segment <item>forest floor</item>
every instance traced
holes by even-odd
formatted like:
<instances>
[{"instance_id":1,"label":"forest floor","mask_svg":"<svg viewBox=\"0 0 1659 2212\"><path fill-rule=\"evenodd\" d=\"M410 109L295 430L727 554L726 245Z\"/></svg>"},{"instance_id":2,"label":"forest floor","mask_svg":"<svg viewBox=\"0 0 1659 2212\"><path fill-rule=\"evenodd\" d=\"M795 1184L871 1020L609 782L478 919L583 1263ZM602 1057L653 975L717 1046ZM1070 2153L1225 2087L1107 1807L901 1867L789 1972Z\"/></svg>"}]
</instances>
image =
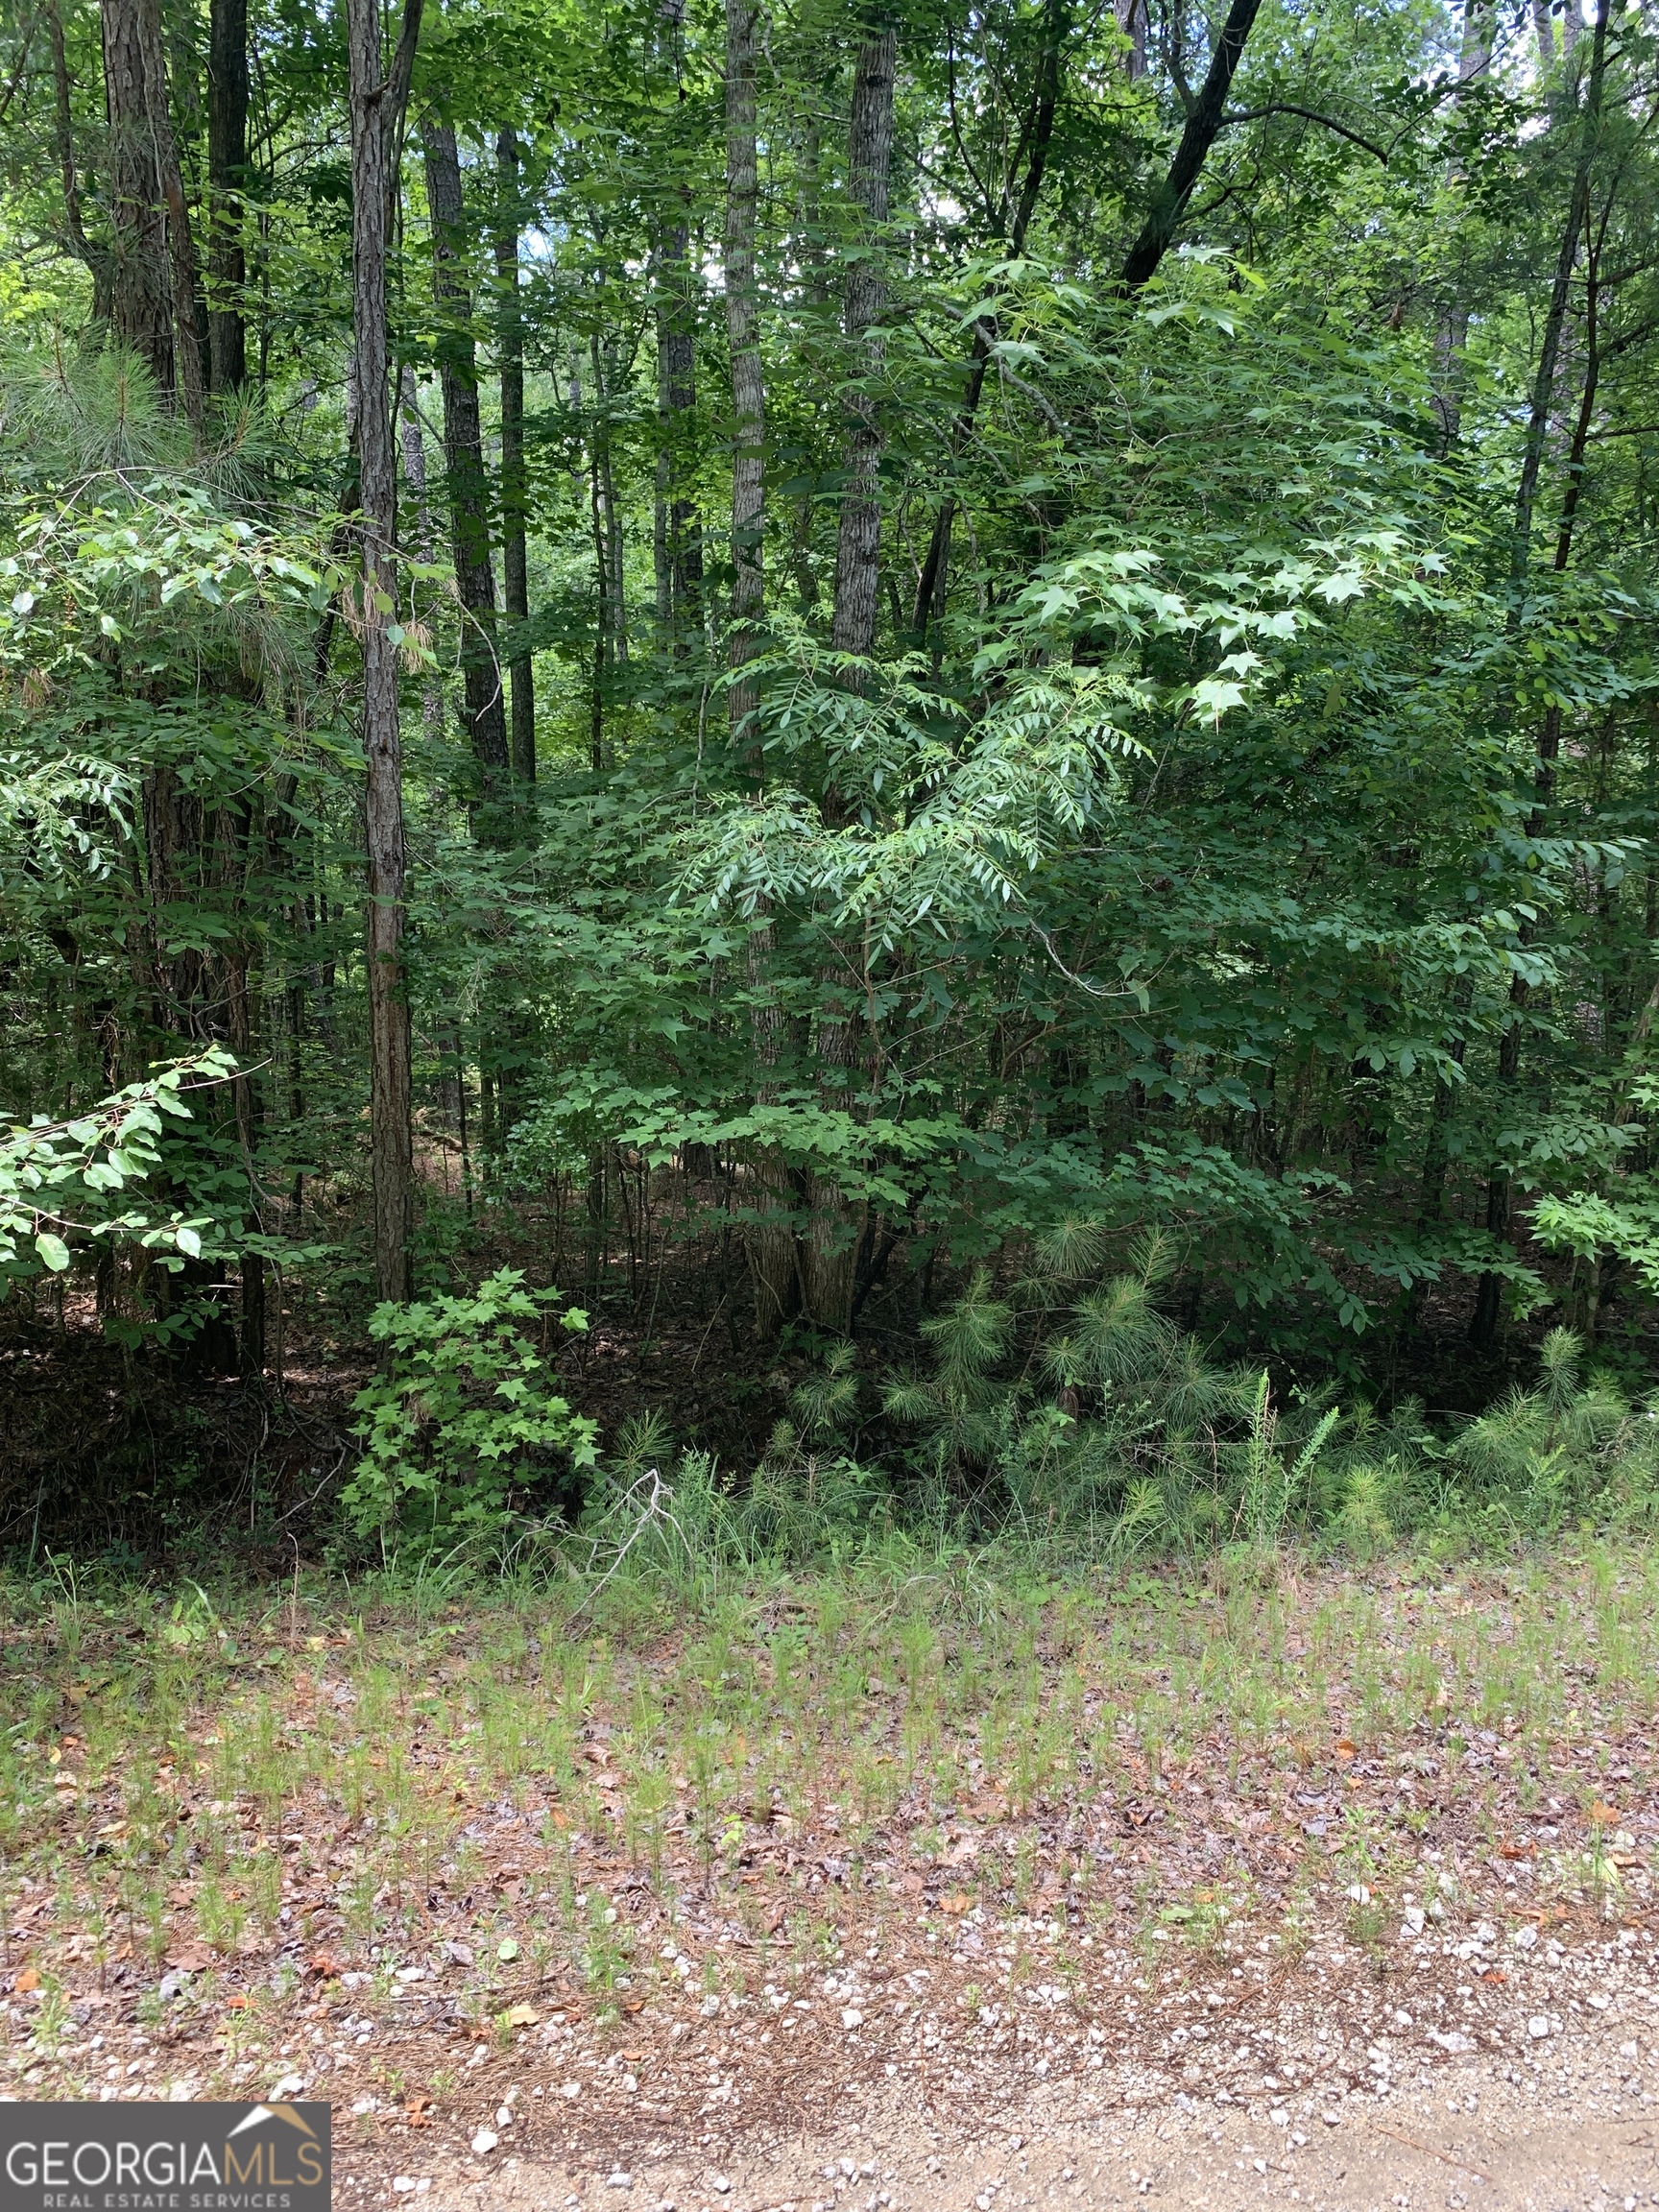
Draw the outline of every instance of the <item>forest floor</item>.
<instances>
[{"instance_id":1,"label":"forest floor","mask_svg":"<svg viewBox=\"0 0 1659 2212\"><path fill-rule=\"evenodd\" d=\"M324 1613L298 1585L239 1599L91 1593L65 1571L49 1601L14 1602L0 1653L8 1727L0 1743L0 2081L12 2097L304 2095L334 2106L336 2203L859 2207L992 2212L1033 2203L1583 2204L1659 2200L1650 2084L1659 2028L1659 1762L1655 1744L1656 1576L1642 1554L1584 1548L1479 1572L1278 1564L1045 1584L982 1556L691 1594L615 1585L585 1615L559 1586L533 1600Z\"/></svg>"}]
</instances>

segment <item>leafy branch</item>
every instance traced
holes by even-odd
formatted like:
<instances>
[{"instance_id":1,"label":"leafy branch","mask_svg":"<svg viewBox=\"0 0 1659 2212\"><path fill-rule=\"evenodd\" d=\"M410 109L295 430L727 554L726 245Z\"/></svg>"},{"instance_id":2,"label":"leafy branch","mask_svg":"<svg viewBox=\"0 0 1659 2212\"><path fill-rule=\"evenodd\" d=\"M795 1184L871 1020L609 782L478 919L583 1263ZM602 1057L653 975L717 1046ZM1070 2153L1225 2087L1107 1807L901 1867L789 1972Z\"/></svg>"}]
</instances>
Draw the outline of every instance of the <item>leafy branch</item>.
<instances>
[{"instance_id":1,"label":"leafy branch","mask_svg":"<svg viewBox=\"0 0 1659 2212\"><path fill-rule=\"evenodd\" d=\"M68 1268L73 1255L69 1239L126 1238L164 1254L163 1266L200 1256L212 1220L173 1213L160 1217L142 1211L103 1214L110 1195L147 1178L160 1164L168 1122L191 1118L183 1094L235 1078L238 1065L228 1051L214 1046L160 1068L149 1077L108 1096L83 1115L55 1123L40 1116L0 1137L0 1270L32 1270L24 1254L29 1244L38 1264L57 1273Z\"/></svg>"}]
</instances>

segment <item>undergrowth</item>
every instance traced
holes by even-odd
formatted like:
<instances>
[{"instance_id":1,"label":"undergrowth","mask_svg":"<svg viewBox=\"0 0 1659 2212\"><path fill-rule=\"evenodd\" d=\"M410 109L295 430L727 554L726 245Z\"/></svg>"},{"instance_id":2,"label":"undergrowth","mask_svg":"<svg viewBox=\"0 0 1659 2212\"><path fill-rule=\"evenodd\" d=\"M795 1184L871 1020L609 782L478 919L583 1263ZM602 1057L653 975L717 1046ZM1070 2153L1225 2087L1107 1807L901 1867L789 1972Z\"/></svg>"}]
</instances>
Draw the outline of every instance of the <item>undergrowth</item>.
<instances>
[{"instance_id":1,"label":"undergrowth","mask_svg":"<svg viewBox=\"0 0 1659 2212\"><path fill-rule=\"evenodd\" d=\"M1659 1411L1587 1364L1580 1339L1564 1328L1544 1338L1538 1378L1459 1426L1431 1423L1420 1402L1340 1405L1330 1389L1280 1396L1263 1369L1217 1364L1156 1303L1170 1255L1159 1238L1144 1239L1122 1271L1097 1276L1087 1234L1057 1235L1026 1275L999 1291L982 1271L954 1303L924 1325L924 1358L911 1370L870 1379L849 1344L830 1345L747 1478L677 1442L660 1413L629 1422L592 1472L576 1523L533 1509L535 1468L515 1466L524 1427L518 1400L466 1407L466 1438L479 1454L479 1502L447 1517L381 1531L384 1564L406 1575L534 1572L601 1585L656 1578L688 1591L711 1577L888 1560L912 1573L968 1575L980 1552L1120 1569L1137 1560L1240 1552L1261 1558L1287 1545L1363 1560L1403 1543L1441 1558L1543 1541L1565 1530L1647 1527L1659 1504ZM466 1490L460 1423L411 1391L420 1417L402 1416L427 1456L444 1456L455 1497ZM506 1506L513 1474L525 1505Z\"/></svg>"}]
</instances>

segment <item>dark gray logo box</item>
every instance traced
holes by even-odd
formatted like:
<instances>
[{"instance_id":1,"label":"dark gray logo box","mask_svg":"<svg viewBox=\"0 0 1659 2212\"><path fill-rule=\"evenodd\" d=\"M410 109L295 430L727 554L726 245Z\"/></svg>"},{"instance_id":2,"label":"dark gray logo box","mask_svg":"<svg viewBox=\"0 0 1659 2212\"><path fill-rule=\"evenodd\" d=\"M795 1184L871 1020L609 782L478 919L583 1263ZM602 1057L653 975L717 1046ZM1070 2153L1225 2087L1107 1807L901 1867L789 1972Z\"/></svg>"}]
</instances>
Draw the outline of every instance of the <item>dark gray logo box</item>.
<instances>
[{"instance_id":1,"label":"dark gray logo box","mask_svg":"<svg viewBox=\"0 0 1659 2212\"><path fill-rule=\"evenodd\" d=\"M0 2212L327 2212L330 2205L330 2106L318 2103L228 2104L149 2103L0 2103Z\"/></svg>"}]
</instances>

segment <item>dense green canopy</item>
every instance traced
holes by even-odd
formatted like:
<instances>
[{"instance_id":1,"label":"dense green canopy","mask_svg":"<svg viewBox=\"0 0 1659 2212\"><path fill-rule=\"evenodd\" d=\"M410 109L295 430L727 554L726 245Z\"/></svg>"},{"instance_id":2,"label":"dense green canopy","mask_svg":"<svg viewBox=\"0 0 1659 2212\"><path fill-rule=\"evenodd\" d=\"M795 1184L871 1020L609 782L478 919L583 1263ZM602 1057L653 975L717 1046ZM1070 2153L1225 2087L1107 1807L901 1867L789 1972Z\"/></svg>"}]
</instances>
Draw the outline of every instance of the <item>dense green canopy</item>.
<instances>
[{"instance_id":1,"label":"dense green canopy","mask_svg":"<svg viewBox=\"0 0 1659 2212\"><path fill-rule=\"evenodd\" d=\"M1017 1277L1035 1249L1107 1269L1149 1228L1166 1232L1163 1293L1187 1328L1382 1383L1466 1336L1487 1354L1546 1310L1637 1358L1659 1256L1647 1116L1659 973L1653 522L1659 441L1659 55L1641 7L1454 15L1427 0L1236 0L1225 18L1174 0L902 0L862 13L815 1L410 1L402 18L252 0L11 0L4 13L0 409L0 1082L10 1116L51 1123L0 1155L0 1271L34 1284L84 1274L109 1327L258 1377L270 1266L328 1277L349 1304L445 1282L476 1205L545 1241L541 1269L598 1289L667 1169L688 1249L715 1252L733 1345L804 1324L834 1338L974 1262Z\"/></svg>"}]
</instances>

